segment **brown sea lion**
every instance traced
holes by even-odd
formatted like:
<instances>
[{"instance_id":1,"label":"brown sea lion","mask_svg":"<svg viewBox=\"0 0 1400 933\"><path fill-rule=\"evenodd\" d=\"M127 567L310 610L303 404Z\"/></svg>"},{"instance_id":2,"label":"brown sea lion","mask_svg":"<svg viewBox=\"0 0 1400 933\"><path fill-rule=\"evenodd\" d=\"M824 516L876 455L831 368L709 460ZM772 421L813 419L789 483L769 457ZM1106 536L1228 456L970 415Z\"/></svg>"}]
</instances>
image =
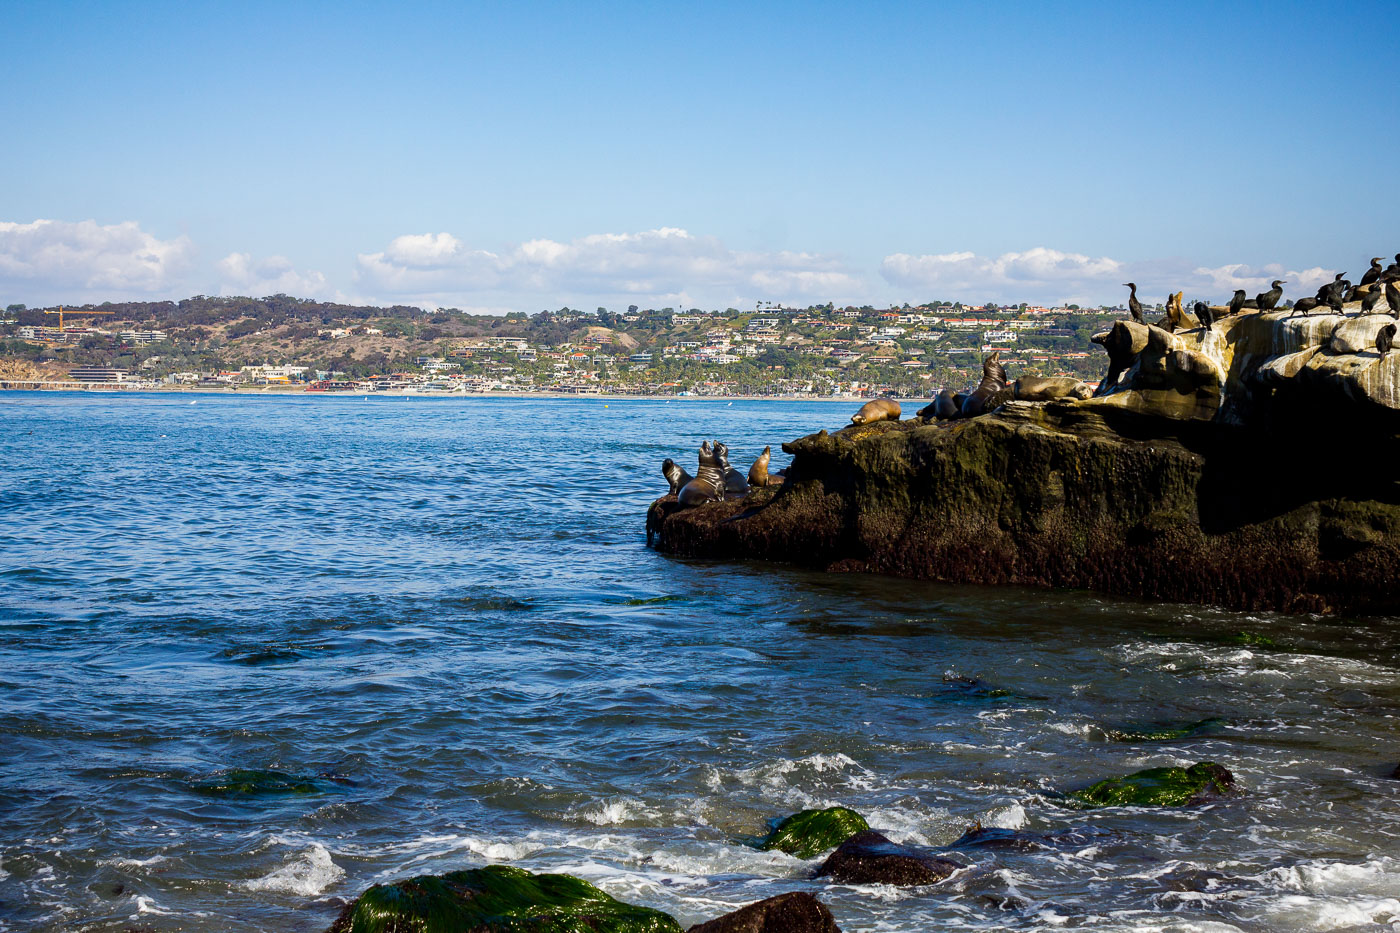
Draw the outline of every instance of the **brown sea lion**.
<instances>
[{"instance_id":1,"label":"brown sea lion","mask_svg":"<svg viewBox=\"0 0 1400 933\"><path fill-rule=\"evenodd\" d=\"M715 439L713 449L716 455L724 463L724 486L726 493L741 495L748 491L748 485L743 474L729 464L728 459L728 446Z\"/></svg>"},{"instance_id":2,"label":"brown sea lion","mask_svg":"<svg viewBox=\"0 0 1400 933\"><path fill-rule=\"evenodd\" d=\"M1074 377L1053 377L1021 376L1013 385L1015 398L1020 401L1047 401L1068 397L1079 399L1088 399L1093 392L1086 383Z\"/></svg>"},{"instance_id":3,"label":"brown sea lion","mask_svg":"<svg viewBox=\"0 0 1400 933\"><path fill-rule=\"evenodd\" d=\"M785 481L782 475L770 475L768 469L771 453L771 446L765 446L763 451L751 467L748 476L748 484L753 487L764 487L778 485Z\"/></svg>"},{"instance_id":4,"label":"brown sea lion","mask_svg":"<svg viewBox=\"0 0 1400 933\"><path fill-rule=\"evenodd\" d=\"M918 417L927 420L957 418L961 406L955 401L955 392L949 388L944 388L932 402L917 412Z\"/></svg>"},{"instance_id":5,"label":"brown sea lion","mask_svg":"<svg viewBox=\"0 0 1400 933\"><path fill-rule=\"evenodd\" d=\"M851 417L851 422L858 425L876 422L883 420L898 421L902 413L901 407L895 400L887 398L877 398L863 405L859 411Z\"/></svg>"},{"instance_id":6,"label":"brown sea lion","mask_svg":"<svg viewBox=\"0 0 1400 933\"><path fill-rule=\"evenodd\" d=\"M684 485L678 493L678 499L681 506L686 507L694 506L714 501L723 501L725 494L724 474L729 464L712 449L709 441L704 441L699 450L699 461L697 475Z\"/></svg>"},{"instance_id":7,"label":"brown sea lion","mask_svg":"<svg viewBox=\"0 0 1400 933\"><path fill-rule=\"evenodd\" d=\"M1094 335L1090 340L1103 346L1109 357L1110 363L1109 372L1101 382L1096 394L1102 395L1106 394L1117 385L1123 374L1131 367L1148 343L1148 326L1131 322L1117 321L1109 331Z\"/></svg>"},{"instance_id":8,"label":"brown sea lion","mask_svg":"<svg viewBox=\"0 0 1400 933\"><path fill-rule=\"evenodd\" d=\"M669 495L675 495L693 478L681 467L670 458L666 458L662 465L662 472L670 485Z\"/></svg>"},{"instance_id":9,"label":"brown sea lion","mask_svg":"<svg viewBox=\"0 0 1400 933\"><path fill-rule=\"evenodd\" d=\"M999 361L999 350L991 353L983 362L983 376L981 381L964 402L961 409L961 417L974 417L985 412L988 400L996 393L1007 387L1007 375L1004 367Z\"/></svg>"}]
</instances>

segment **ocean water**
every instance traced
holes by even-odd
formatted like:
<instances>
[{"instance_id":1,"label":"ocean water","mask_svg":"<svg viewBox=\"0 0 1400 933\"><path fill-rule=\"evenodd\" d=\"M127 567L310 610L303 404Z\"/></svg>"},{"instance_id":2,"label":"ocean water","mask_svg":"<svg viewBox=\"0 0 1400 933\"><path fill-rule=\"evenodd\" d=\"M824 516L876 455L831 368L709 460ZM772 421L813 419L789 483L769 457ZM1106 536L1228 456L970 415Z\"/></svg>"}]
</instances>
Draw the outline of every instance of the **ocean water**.
<instances>
[{"instance_id":1,"label":"ocean water","mask_svg":"<svg viewBox=\"0 0 1400 933\"><path fill-rule=\"evenodd\" d=\"M1400 783L1387 775L1400 759L1400 622L1254 615L1030 590L961 588L862 575L825 575L774 565L673 560L645 547L644 510L665 488L658 465L668 455L692 468L700 439L720 437L744 469L762 447L845 422L850 403L331 398L0 393L0 930L321 931L356 893L373 882L492 863L582 875L619 898L667 910L687 925L784 890L816 892L846 930L1400 930ZM1039 848L955 850L968 867L934 888L829 885L809 878L816 862L742 846L772 819L810 806L851 805L895 840L946 847L974 823L1035 834ZM1058 794L1142 767L1216 760L1236 773L1243 795L1195 808L1074 810ZM1217 719L1187 738L1154 742L1128 733Z\"/></svg>"}]
</instances>

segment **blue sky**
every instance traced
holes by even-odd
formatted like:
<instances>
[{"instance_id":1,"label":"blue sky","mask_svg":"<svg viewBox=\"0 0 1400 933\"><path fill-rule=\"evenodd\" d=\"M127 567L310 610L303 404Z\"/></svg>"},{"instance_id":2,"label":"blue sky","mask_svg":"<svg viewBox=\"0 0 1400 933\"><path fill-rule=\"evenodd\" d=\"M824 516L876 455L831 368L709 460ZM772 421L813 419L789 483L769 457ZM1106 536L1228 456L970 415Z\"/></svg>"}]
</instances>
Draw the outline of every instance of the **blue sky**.
<instances>
[{"instance_id":1,"label":"blue sky","mask_svg":"<svg viewBox=\"0 0 1400 933\"><path fill-rule=\"evenodd\" d=\"M1369 256L1400 251L1400 95L1394 64L1400 36L1394 5L1368 4L495 4L145 4L11 3L0 6L0 301L28 303L285 292L311 297L500 310L629 305L745 306L756 300L857 302L1118 300L1129 277L1157 301L1170 289L1216 300L1279 275L1310 291L1334 269L1359 274Z\"/></svg>"}]
</instances>

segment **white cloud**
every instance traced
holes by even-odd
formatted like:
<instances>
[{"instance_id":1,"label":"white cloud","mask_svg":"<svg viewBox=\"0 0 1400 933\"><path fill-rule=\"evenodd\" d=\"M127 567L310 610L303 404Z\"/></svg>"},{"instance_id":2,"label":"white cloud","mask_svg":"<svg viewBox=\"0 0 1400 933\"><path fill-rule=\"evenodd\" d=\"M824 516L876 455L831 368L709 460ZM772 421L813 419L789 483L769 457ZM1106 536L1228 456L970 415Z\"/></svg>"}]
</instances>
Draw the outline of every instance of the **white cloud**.
<instances>
[{"instance_id":1,"label":"white cloud","mask_svg":"<svg viewBox=\"0 0 1400 933\"><path fill-rule=\"evenodd\" d=\"M806 252L748 252L729 249L718 238L693 235L682 229L665 227L636 233L588 235L566 243L545 239L530 240L499 252L468 248L449 233L398 236L382 252L359 254L355 279L360 290L396 298L450 304L470 303L484 295L513 300L535 298L547 301L615 301L721 305L759 298L825 300L860 296L862 283L839 258Z\"/></svg>"},{"instance_id":2,"label":"white cloud","mask_svg":"<svg viewBox=\"0 0 1400 933\"><path fill-rule=\"evenodd\" d=\"M1038 247L1024 252L1011 252L988 258L969 252L924 255L892 254L881 265L882 276L892 285L910 292L910 299L942 299L1045 302L1118 303L1126 299L1122 282L1135 281L1144 300L1163 300L1169 292L1184 291L1190 297L1224 302L1237 287L1252 295L1267 289L1272 278L1287 280L1286 297L1312 295L1320 284L1331 280L1335 272L1318 267L1293 272L1276 263L1256 268L1237 263L1209 268L1179 258L1130 262Z\"/></svg>"},{"instance_id":3,"label":"white cloud","mask_svg":"<svg viewBox=\"0 0 1400 933\"><path fill-rule=\"evenodd\" d=\"M881 266L881 274L891 284L902 288L923 290L929 298L989 299L1003 301L1054 301L1083 296L1095 291L1111 280L1121 281L1125 264L1107 257L1092 258L1087 255L1037 247L1023 252L1009 252L996 257L984 257L968 252L927 255L894 254L885 258Z\"/></svg>"},{"instance_id":4,"label":"white cloud","mask_svg":"<svg viewBox=\"0 0 1400 933\"><path fill-rule=\"evenodd\" d=\"M83 297L120 298L135 293L153 294L171 292L190 265L195 249L185 236L164 241L145 231L134 221L102 226L92 219L75 223L40 219L30 223L0 222L0 286L40 300Z\"/></svg>"},{"instance_id":5,"label":"white cloud","mask_svg":"<svg viewBox=\"0 0 1400 933\"><path fill-rule=\"evenodd\" d=\"M290 260L280 256L272 256L257 260L249 254L234 252L219 261L217 267L221 281L218 294L257 297L280 294L301 298L315 298L332 297L332 292L324 274L316 271L298 272Z\"/></svg>"}]
</instances>

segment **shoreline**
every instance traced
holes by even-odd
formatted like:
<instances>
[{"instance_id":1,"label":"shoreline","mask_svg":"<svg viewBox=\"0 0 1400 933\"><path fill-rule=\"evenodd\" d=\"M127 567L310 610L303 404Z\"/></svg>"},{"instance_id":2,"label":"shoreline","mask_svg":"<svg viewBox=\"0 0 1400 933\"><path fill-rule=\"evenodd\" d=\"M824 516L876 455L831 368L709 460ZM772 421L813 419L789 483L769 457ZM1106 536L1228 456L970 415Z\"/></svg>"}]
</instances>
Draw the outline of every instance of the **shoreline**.
<instances>
[{"instance_id":1,"label":"shoreline","mask_svg":"<svg viewBox=\"0 0 1400 933\"><path fill-rule=\"evenodd\" d=\"M367 392L359 391L309 392L299 388L265 387L241 389L218 387L120 387L109 384L100 384L89 387L72 385L14 388L0 384L0 391L30 394L68 393L85 394L145 394L302 397L309 398L351 398L398 397L431 400L483 400L487 399L572 400L596 399L605 401L684 402L747 401L863 403L873 397L859 396L735 395L644 395L621 393L490 392L486 393L424 392L398 389ZM932 397L898 398L901 405L928 404Z\"/></svg>"}]
</instances>

